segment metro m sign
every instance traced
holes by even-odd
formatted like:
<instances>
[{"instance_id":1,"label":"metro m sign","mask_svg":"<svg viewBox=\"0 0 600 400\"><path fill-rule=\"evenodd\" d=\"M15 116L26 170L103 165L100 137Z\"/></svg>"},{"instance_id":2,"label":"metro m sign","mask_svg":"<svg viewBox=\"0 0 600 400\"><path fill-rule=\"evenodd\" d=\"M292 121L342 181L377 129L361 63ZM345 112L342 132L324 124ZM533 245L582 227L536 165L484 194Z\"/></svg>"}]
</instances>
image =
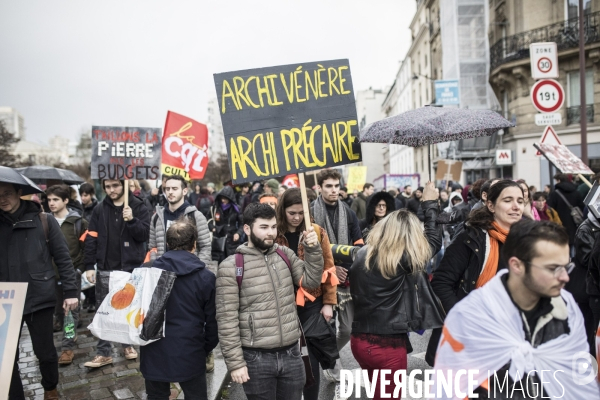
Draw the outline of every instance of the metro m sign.
<instances>
[{"instance_id":1,"label":"metro m sign","mask_svg":"<svg viewBox=\"0 0 600 400\"><path fill-rule=\"evenodd\" d=\"M513 164L512 157L512 151L509 149L500 149L496 150L496 165L511 165Z\"/></svg>"}]
</instances>

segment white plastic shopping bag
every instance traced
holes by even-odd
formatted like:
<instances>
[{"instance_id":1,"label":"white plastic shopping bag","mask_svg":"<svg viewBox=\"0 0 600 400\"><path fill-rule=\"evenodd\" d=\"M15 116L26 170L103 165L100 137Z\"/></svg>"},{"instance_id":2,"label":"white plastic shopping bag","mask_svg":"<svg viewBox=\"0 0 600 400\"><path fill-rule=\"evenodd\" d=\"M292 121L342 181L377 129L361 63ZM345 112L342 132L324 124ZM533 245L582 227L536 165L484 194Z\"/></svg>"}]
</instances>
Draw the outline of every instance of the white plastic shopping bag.
<instances>
[{"instance_id":1,"label":"white plastic shopping bag","mask_svg":"<svg viewBox=\"0 0 600 400\"><path fill-rule=\"evenodd\" d=\"M110 271L108 282L108 293L97 310L92 322L88 327L94 336L104 340L122 343L144 345L157 340L163 337L164 313L169 295L176 277L175 273L156 268L136 268L131 274L123 271ZM106 279L98 279L98 285L105 284Z\"/></svg>"}]
</instances>

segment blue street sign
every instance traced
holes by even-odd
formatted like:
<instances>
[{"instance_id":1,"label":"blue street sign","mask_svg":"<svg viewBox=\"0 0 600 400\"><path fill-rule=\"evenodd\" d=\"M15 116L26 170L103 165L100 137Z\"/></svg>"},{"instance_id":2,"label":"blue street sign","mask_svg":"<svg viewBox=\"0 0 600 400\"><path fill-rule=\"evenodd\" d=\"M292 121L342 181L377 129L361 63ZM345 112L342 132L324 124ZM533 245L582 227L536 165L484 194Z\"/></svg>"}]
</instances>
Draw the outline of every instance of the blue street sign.
<instances>
[{"instance_id":1,"label":"blue street sign","mask_svg":"<svg viewBox=\"0 0 600 400\"><path fill-rule=\"evenodd\" d=\"M435 88L436 100L436 105L460 105L459 86L459 80L436 80L434 83Z\"/></svg>"}]
</instances>

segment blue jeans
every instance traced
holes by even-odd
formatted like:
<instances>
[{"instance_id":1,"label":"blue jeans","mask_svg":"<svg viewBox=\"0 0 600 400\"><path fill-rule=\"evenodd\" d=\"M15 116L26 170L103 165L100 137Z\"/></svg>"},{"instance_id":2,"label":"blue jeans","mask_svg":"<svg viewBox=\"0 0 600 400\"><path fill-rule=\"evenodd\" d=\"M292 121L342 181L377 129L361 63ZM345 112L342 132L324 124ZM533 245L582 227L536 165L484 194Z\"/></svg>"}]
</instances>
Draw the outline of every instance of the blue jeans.
<instances>
[{"instance_id":1,"label":"blue jeans","mask_svg":"<svg viewBox=\"0 0 600 400\"><path fill-rule=\"evenodd\" d=\"M246 360L250 380L243 384L244 391L248 400L301 400L306 379L303 360L302 361L299 345L298 344L288 350L272 353L254 350L243 350L245 362Z\"/></svg>"}]
</instances>

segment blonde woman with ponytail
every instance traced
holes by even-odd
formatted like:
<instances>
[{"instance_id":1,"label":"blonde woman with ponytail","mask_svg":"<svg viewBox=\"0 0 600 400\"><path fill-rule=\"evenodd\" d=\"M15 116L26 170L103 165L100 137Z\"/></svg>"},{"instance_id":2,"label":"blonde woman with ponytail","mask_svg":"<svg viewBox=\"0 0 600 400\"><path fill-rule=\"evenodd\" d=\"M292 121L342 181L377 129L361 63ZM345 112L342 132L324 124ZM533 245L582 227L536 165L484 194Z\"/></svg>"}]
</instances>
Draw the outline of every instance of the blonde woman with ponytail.
<instances>
[{"instance_id":1,"label":"blonde woman with ponytail","mask_svg":"<svg viewBox=\"0 0 600 400\"><path fill-rule=\"evenodd\" d=\"M351 346L354 357L362 368L367 370L371 377L374 370L390 369L393 375L395 371L407 368L407 356L412 350L408 336L408 332L442 327L444 312L438 300L430 287L425 268L430 259L440 250L442 241L441 230L434 224L439 212L438 203L438 195L433 184L429 182L425 187L420 205L424 215L424 230L417 216L404 208L388 215L374 226L370 232L366 244L358 253L349 273L351 284L350 288L354 305L354 320L352 326ZM377 379L374 399L380 399L380 383ZM388 385L391 391L394 385Z\"/></svg>"}]
</instances>

